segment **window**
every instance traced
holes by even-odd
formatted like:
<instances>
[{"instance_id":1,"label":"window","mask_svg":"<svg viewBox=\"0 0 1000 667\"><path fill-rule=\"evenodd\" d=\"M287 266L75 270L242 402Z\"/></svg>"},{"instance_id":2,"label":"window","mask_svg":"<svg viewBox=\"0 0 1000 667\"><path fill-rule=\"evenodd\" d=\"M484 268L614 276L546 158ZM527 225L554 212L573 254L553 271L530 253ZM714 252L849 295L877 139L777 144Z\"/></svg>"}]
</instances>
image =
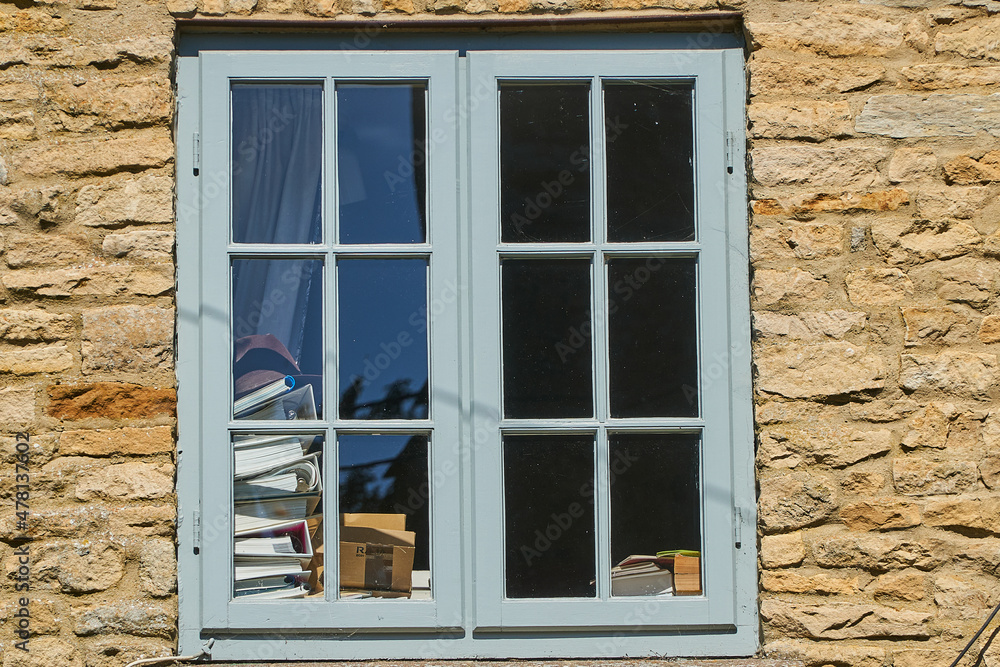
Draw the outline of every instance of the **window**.
<instances>
[{"instance_id":1,"label":"window","mask_svg":"<svg viewBox=\"0 0 1000 667\"><path fill-rule=\"evenodd\" d=\"M743 94L742 53L735 38L717 34L699 49L680 48L683 35L406 37L383 37L365 51L330 48L330 38L295 45L265 38L260 49L208 50L204 36L188 40L179 62L178 207L181 650L197 650L210 638L215 659L423 658L750 654L756 649L755 552L744 177L742 162Z\"/></svg>"}]
</instances>

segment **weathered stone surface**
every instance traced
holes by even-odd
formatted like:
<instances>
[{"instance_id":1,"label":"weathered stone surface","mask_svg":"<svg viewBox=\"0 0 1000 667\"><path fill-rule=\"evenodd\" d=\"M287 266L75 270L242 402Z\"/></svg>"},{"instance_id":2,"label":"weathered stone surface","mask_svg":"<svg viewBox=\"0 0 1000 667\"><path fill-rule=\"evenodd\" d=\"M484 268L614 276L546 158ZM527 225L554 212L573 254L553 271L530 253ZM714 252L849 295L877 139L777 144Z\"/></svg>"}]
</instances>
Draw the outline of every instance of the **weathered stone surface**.
<instances>
[{"instance_id":1,"label":"weathered stone surface","mask_svg":"<svg viewBox=\"0 0 1000 667\"><path fill-rule=\"evenodd\" d=\"M831 342L812 345L789 345L759 349L756 360L758 389L763 392L777 394L790 398L815 398L843 395L884 388L886 371L884 361L876 355L868 353L867 347L843 342Z\"/></svg>"},{"instance_id":2,"label":"weathered stone surface","mask_svg":"<svg viewBox=\"0 0 1000 667\"><path fill-rule=\"evenodd\" d=\"M881 473L870 471L852 471L842 480L841 487L845 492L853 494L869 495L873 495L885 487L885 477Z\"/></svg>"},{"instance_id":3,"label":"weathered stone surface","mask_svg":"<svg viewBox=\"0 0 1000 667\"><path fill-rule=\"evenodd\" d=\"M768 305L776 303L784 299L795 300L815 301L821 299L827 292L829 285L825 280L819 279L809 272L797 268L793 268L786 271L774 270L759 270L754 273L753 285L754 295L759 305Z\"/></svg>"},{"instance_id":4,"label":"weathered stone surface","mask_svg":"<svg viewBox=\"0 0 1000 667\"><path fill-rule=\"evenodd\" d=\"M834 576L828 573L811 571L806 574L797 571L779 570L763 572L761 576L761 585L764 590L779 593L805 593L843 595L850 595L857 594L859 587L858 577L846 577Z\"/></svg>"},{"instance_id":5,"label":"weathered stone surface","mask_svg":"<svg viewBox=\"0 0 1000 667\"><path fill-rule=\"evenodd\" d=\"M995 385L997 378L997 358L995 354L973 353L951 350L946 350L936 354L901 354L900 385L905 391L934 390L976 398L986 397L988 391Z\"/></svg>"},{"instance_id":6,"label":"weathered stone surface","mask_svg":"<svg viewBox=\"0 0 1000 667\"><path fill-rule=\"evenodd\" d=\"M841 508L840 515L843 522L852 530L867 531L878 530L882 531L913 527L920 524L920 509L915 503L893 498L879 498L871 500L847 505Z\"/></svg>"},{"instance_id":7,"label":"weathered stone surface","mask_svg":"<svg viewBox=\"0 0 1000 667\"><path fill-rule=\"evenodd\" d=\"M923 148L899 148L894 153L888 167L888 176L890 181L894 183L908 182L933 176L937 163L936 156L932 150Z\"/></svg>"},{"instance_id":8,"label":"weathered stone surface","mask_svg":"<svg viewBox=\"0 0 1000 667\"><path fill-rule=\"evenodd\" d=\"M769 429L761 432L757 458L760 465L774 468L797 467L804 462L838 468L845 467L866 459L886 453L891 449L894 439L892 432L886 429L866 431L843 426L827 427L815 424L807 430L789 429Z\"/></svg>"},{"instance_id":9,"label":"weathered stone surface","mask_svg":"<svg viewBox=\"0 0 1000 667\"><path fill-rule=\"evenodd\" d=\"M904 94L890 94L871 96L856 121L855 128L857 132L901 138L910 137L932 137L947 136L970 137L983 131L1000 137L1000 94L988 95L969 95L933 94L925 96Z\"/></svg>"},{"instance_id":10,"label":"weathered stone surface","mask_svg":"<svg viewBox=\"0 0 1000 667\"><path fill-rule=\"evenodd\" d=\"M922 189L916 198L917 210L917 215L928 219L947 218L970 219L977 215L990 197L989 188L980 186L970 187L962 187L952 186L931 189L927 188Z\"/></svg>"},{"instance_id":11,"label":"weathered stone surface","mask_svg":"<svg viewBox=\"0 0 1000 667\"><path fill-rule=\"evenodd\" d=\"M139 134L102 140L86 140L68 141L55 145L44 145L23 150L14 157L13 173L36 177L59 176L78 177L88 175L107 175L125 171L136 171L163 166L173 161L174 144L165 133L157 129L145 131Z\"/></svg>"},{"instance_id":12,"label":"weathered stone surface","mask_svg":"<svg viewBox=\"0 0 1000 667\"><path fill-rule=\"evenodd\" d=\"M968 185L1000 181L1000 151L992 151L977 159L967 156L960 156L951 160L944 165L945 178L950 183L961 185Z\"/></svg>"},{"instance_id":13,"label":"weathered stone surface","mask_svg":"<svg viewBox=\"0 0 1000 667\"><path fill-rule=\"evenodd\" d=\"M776 103L755 102L748 107L748 116L751 123L751 132L754 137L778 139L803 139L821 141L828 138L850 136L853 132L852 117L850 108L846 101L828 102L812 100L788 100Z\"/></svg>"},{"instance_id":14,"label":"weathered stone surface","mask_svg":"<svg viewBox=\"0 0 1000 667\"><path fill-rule=\"evenodd\" d=\"M124 455L133 455L138 456L173 452L174 442L171 426L160 426L150 428L131 428L87 430L71 430L61 433L59 439L59 451L61 455L103 456Z\"/></svg>"},{"instance_id":15,"label":"weathered stone surface","mask_svg":"<svg viewBox=\"0 0 1000 667\"><path fill-rule=\"evenodd\" d=\"M979 464L979 473L986 487L993 490L1000 489L1000 454L990 454L983 459Z\"/></svg>"},{"instance_id":16,"label":"weathered stone surface","mask_svg":"<svg viewBox=\"0 0 1000 667\"><path fill-rule=\"evenodd\" d=\"M909 398L875 400L867 403L851 403L848 407L851 419L879 423L894 422L916 412L920 406L917 402Z\"/></svg>"},{"instance_id":17,"label":"weathered stone surface","mask_svg":"<svg viewBox=\"0 0 1000 667\"><path fill-rule=\"evenodd\" d=\"M119 635L105 638L95 638L85 644L87 667L113 667L124 666L138 660L175 655L174 644L165 640L152 638L137 639ZM165 665L169 665L169 660L164 660Z\"/></svg>"},{"instance_id":18,"label":"weathered stone surface","mask_svg":"<svg viewBox=\"0 0 1000 667\"><path fill-rule=\"evenodd\" d=\"M28 597L30 618L30 627L29 631L33 636L48 635L58 635L62 627L62 621L66 613L65 605L58 601L37 597ZM19 623L19 619L13 615L19 610L18 599L12 596L10 600L0 608L0 623L9 624L13 635L13 626ZM20 594L18 597L27 597Z\"/></svg>"},{"instance_id":19,"label":"weathered stone surface","mask_svg":"<svg viewBox=\"0 0 1000 667\"><path fill-rule=\"evenodd\" d=\"M172 96L168 82L158 78L130 78L92 77L81 82L66 80L49 81L45 87L46 97L60 113L57 122L69 131L85 131L95 126L116 129L124 127L138 127L166 123L171 115Z\"/></svg>"},{"instance_id":20,"label":"weathered stone surface","mask_svg":"<svg viewBox=\"0 0 1000 667\"><path fill-rule=\"evenodd\" d=\"M144 637L154 637L173 638L176 628L176 610L173 604L162 602L151 603L125 601L113 603L96 605L74 610L74 633L81 636L121 633Z\"/></svg>"},{"instance_id":21,"label":"weathered stone surface","mask_svg":"<svg viewBox=\"0 0 1000 667\"><path fill-rule=\"evenodd\" d=\"M27 387L13 386L0 388L0 423L6 424L10 428L17 428L22 427L34 421L35 415L35 399L36 391L34 387Z\"/></svg>"},{"instance_id":22,"label":"weathered stone surface","mask_svg":"<svg viewBox=\"0 0 1000 667\"><path fill-rule=\"evenodd\" d=\"M173 41L168 36L150 36L152 37L130 38L114 42L103 41L96 43L91 42L67 47L61 66L72 66L76 67L93 66L101 70L107 70L125 63L133 63L139 65L161 65L169 63L174 54Z\"/></svg>"},{"instance_id":23,"label":"weathered stone surface","mask_svg":"<svg viewBox=\"0 0 1000 667\"><path fill-rule=\"evenodd\" d=\"M69 352L65 342L50 346L35 347L24 349L8 349L0 350L0 372L13 373L17 375L26 375L42 373L56 373L70 369L74 363L73 355Z\"/></svg>"},{"instance_id":24,"label":"weathered stone surface","mask_svg":"<svg viewBox=\"0 0 1000 667\"><path fill-rule=\"evenodd\" d=\"M863 307L875 307L895 304L912 295L913 291L913 284L904 272L896 268L875 268L867 267L860 270L848 273L845 279L849 299L853 304Z\"/></svg>"},{"instance_id":25,"label":"weathered stone surface","mask_svg":"<svg viewBox=\"0 0 1000 667\"><path fill-rule=\"evenodd\" d=\"M104 253L116 257L143 260L166 261L171 260L175 236L173 232L157 230L142 230L115 234L108 234L104 239L102 247Z\"/></svg>"},{"instance_id":26,"label":"weathered stone surface","mask_svg":"<svg viewBox=\"0 0 1000 667\"><path fill-rule=\"evenodd\" d=\"M146 500L163 498L173 493L173 466L166 464L159 465L140 462L131 462L112 465L81 475L76 488L76 499L85 501L99 499L122 500Z\"/></svg>"},{"instance_id":27,"label":"weathered stone surface","mask_svg":"<svg viewBox=\"0 0 1000 667\"><path fill-rule=\"evenodd\" d=\"M76 210L76 222L89 226L111 226L129 223L169 223L173 216L173 186L171 177L150 174L139 178L82 187L78 195Z\"/></svg>"},{"instance_id":28,"label":"weathered stone surface","mask_svg":"<svg viewBox=\"0 0 1000 667\"><path fill-rule=\"evenodd\" d=\"M33 549L33 572L40 582L57 581L63 592L79 594L106 590L120 581L125 572L125 549L121 544L107 540L84 540L79 542L67 543L47 543Z\"/></svg>"},{"instance_id":29,"label":"weathered stone surface","mask_svg":"<svg viewBox=\"0 0 1000 667\"><path fill-rule=\"evenodd\" d=\"M975 228L965 222L917 220L919 221L896 221L886 222L872 227L872 237L877 248L890 263L901 264L925 262L937 259L949 259L967 254L977 248L981 242L981 236Z\"/></svg>"},{"instance_id":30,"label":"weathered stone surface","mask_svg":"<svg viewBox=\"0 0 1000 667\"><path fill-rule=\"evenodd\" d=\"M979 618L984 610L992 606L990 594L972 582L965 579L945 574L934 579L934 601L942 611L942 616L954 618ZM990 590L994 589L991 582Z\"/></svg>"},{"instance_id":31,"label":"weathered stone surface","mask_svg":"<svg viewBox=\"0 0 1000 667\"><path fill-rule=\"evenodd\" d=\"M177 578L176 573L176 551L173 543L169 540L153 539L144 543L140 550L139 557L139 566L140 584L144 590L155 597L162 597L167 596L176 591Z\"/></svg>"},{"instance_id":32,"label":"weathered stone surface","mask_svg":"<svg viewBox=\"0 0 1000 667\"><path fill-rule=\"evenodd\" d=\"M5 310L0 310L0 339L15 342L24 342L43 341L48 342L65 340L74 334L74 319L72 315L51 313L41 310Z\"/></svg>"},{"instance_id":33,"label":"weathered stone surface","mask_svg":"<svg viewBox=\"0 0 1000 667\"><path fill-rule=\"evenodd\" d=\"M969 258L962 258L941 265L935 264L928 267L932 277L937 277L937 293L940 298L957 303L967 303L974 307L984 307L990 302L994 289L996 277L995 268L992 264Z\"/></svg>"},{"instance_id":34,"label":"weathered stone surface","mask_svg":"<svg viewBox=\"0 0 1000 667\"><path fill-rule=\"evenodd\" d=\"M893 667L936 667L942 664L947 664L954 659L954 651L943 649L905 649L901 650L893 651Z\"/></svg>"},{"instance_id":35,"label":"weathered stone surface","mask_svg":"<svg viewBox=\"0 0 1000 667\"><path fill-rule=\"evenodd\" d=\"M761 337L786 336L790 338L809 340L817 340L827 338L840 339L850 332L863 331L867 319L864 313L855 311L833 310L829 311L801 312L795 315L786 315L765 311L754 311L753 316L754 331Z\"/></svg>"},{"instance_id":36,"label":"weathered stone surface","mask_svg":"<svg viewBox=\"0 0 1000 667\"><path fill-rule=\"evenodd\" d=\"M825 477L801 472L761 480L759 501L761 525L767 533L805 527L825 521L836 509L837 492L834 484Z\"/></svg>"},{"instance_id":37,"label":"weathered stone surface","mask_svg":"<svg viewBox=\"0 0 1000 667\"><path fill-rule=\"evenodd\" d=\"M762 425L802 421L818 419L824 416L828 418L836 416L836 409L832 410L833 414L828 411L830 406L823 406L816 403L799 401L769 400L763 397L755 406L756 423Z\"/></svg>"},{"instance_id":38,"label":"weathered stone surface","mask_svg":"<svg viewBox=\"0 0 1000 667\"><path fill-rule=\"evenodd\" d=\"M133 533L137 532L146 535L155 536L174 537L176 530L176 509L173 503L167 505L134 507L124 506L114 512L110 518L112 527L119 530L126 530Z\"/></svg>"},{"instance_id":39,"label":"weathered stone surface","mask_svg":"<svg viewBox=\"0 0 1000 667\"><path fill-rule=\"evenodd\" d=\"M74 420L90 418L129 419L148 418L163 414L173 415L176 407L176 390L145 387L133 384L100 382L70 385L52 384L48 389L49 403L46 409L49 415L59 419ZM2 405L2 393L0 393L0 405Z\"/></svg>"},{"instance_id":40,"label":"weathered stone surface","mask_svg":"<svg viewBox=\"0 0 1000 667\"><path fill-rule=\"evenodd\" d=\"M767 625L786 636L816 639L903 638L920 639L932 636L928 624L933 617L930 613L902 610L871 604L827 603L821 605L811 604L797 604L768 599L761 602L761 615Z\"/></svg>"},{"instance_id":41,"label":"weathered stone surface","mask_svg":"<svg viewBox=\"0 0 1000 667\"><path fill-rule=\"evenodd\" d=\"M892 572L880 576L872 583L872 595L876 601L915 601L924 599L926 596L927 576L923 573L913 570L905 570L898 572Z\"/></svg>"},{"instance_id":42,"label":"weathered stone surface","mask_svg":"<svg viewBox=\"0 0 1000 667\"><path fill-rule=\"evenodd\" d=\"M951 461L939 462L907 457L894 459L892 468L895 487L899 493L907 495L933 495L962 493L973 490L977 483L979 476L976 464L970 461Z\"/></svg>"},{"instance_id":43,"label":"weathered stone surface","mask_svg":"<svg viewBox=\"0 0 1000 667\"><path fill-rule=\"evenodd\" d=\"M810 51L826 56L883 55L901 46L903 41L902 25L876 18L880 15L845 7L825 7L817 10L807 18L796 21L772 23L748 22L747 27L757 48L780 49L795 51Z\"/></svg>"},{"instance_id":44,"label":"weathered stone surface","mask_svg":"<svg viewBox=\"0 0 1000 667\"><path fill-rule=\"evenodd\" d=\"M56 34L65 32L67 25L66 19L33 9L24 9L0 15L0 32L19 33L49 33Z\"/></svg>"},{"instance_id":45,"label":"weathered stone surface","mask_svg":"<svg viewBox=\"0 0 1000 667\"><path fill-rule=\"evenodd\" d=\"M888 156L887 150L846 146L831 148L804 146L769 146L756 148L752 153L753 176L758 183L765 186L795 185L846 186L865 188L871 186L878 176L877 164Z\"/></svg>"},{"instance_id":46,"label":"weathered stone surface","mask_svg":"<svg viewBox=\"0 0 1000 667\"><path fill-rule=\"evenodd\" d=\"M836 568L859 568L875 572L883 572L913 567L923 571L932 570L951 558L952 554L945 542L932 538L917 539L896 537L891 534L874 534L841 533L814 540L812 546L813 557L821 567Z\"/></svg>"},{"instance_id":47,"label":"weathered stone surface","mask_svg":"<svg viewBox=\"0 0 1000 667\"><path fill-rule=\"evenodd\" d=\"M960 307L913 307L901 309L905 325L905 345L910 346L929 344L953 344L970 342L974 336L975 328L974 320Z\"/></svg>"},{"instance_id":48,"label":"weathered stone surface","mask_svg":"<svg viewBox=\"0 0 1000 667\"><path fill-rule=\"evenodd\" d=\"M26 292L49 297L84 296L123 296L131 294L142 296L158 296L170 292L174 287L174 273L172 264L160 263L141 267L128 265L114 264L62 269L22 269L5 273L0 279L7 289L16 292Z\"/></svg>"},{"instance_id":49,"label":"weathered stone surface","mask_svg":"<svg viewBox=\"0 0 1000 667\"><path fill-rule=\"evenodd\" d=\"M809 222L811 223L795 223L790 225L788 243L796 257L803 259L813 259L837 255L842 252L844 239L844 229L839 225Z\"/></svg>"},{"instance_id":50,"label":"weathered stone surface","mask_svg":"<svg viewBox=\"0 0 1000 667\"><path fill-rule=\"evenodd\" d=\"M805 667L883 667L887 664L886 650L879 646L862 645L850 645L843 642L825 642L819 643L806 640L797 641L783 639L775 641L766 641L765 650L768 655L785 656L803 661Z\"/></svg>"},{"instance_id":51,"label":"weathered stone surface","mask_svg":"<svg viewBox=\"0 0 1000 667\"><path fill-rule=\"evenodd\" d=\"M84 374L104 372L139 372L171 369L173 364L174 310L151 306L113 306L85 310L83 314L82 369Z\"/></svg>"},{"instance_id":52,"label":"weathered stone surface","mask_svg":"<svg viewBox=\"0 0 1000 667\"><path fill-rule=\"evenodd\" d=\"M981 19L954 30L943 29L937 34L934 45L937 53L949 52L958 54L967 58L995 60L1000 60L1000 42L995 38L1000 30L1000 17Z\"/></svg>"},{"instance_id":53,"label":"weathered stone surface","mask_svg":"<svg viewBox=\"0 0 1000 667\"><path fill-rule=\"evenodd\" d=\"M806 63L795 61L775 60L764 57L758 52L750 62L750 92L752 96L763 95L814 95L818 93L844 93L864 88L883 79L886 70L880 66L867 63L826 61L819 63Z\"/></svg>"},{"instance_id":54,"label":"weathered stone surface","mask_svg":"<svg viewBox=\"0 0 1000 667\"><path fill-rule=\"evenodd\" d=\"M1000 498L992 497L982 498L959 497L928 501L924 508L924 521L928 525L977 534L989 533L996 534L1000 533Z\"/></svg>"},{"instance_id":55,"label":"weathered stone surface","mask_svg":"<svg viewBox=\"0 0 1000 667\"><path fill-rule=\"evenodd\" d=\"M821 193L789 196L776 199L761 199L750 202L756 215L794 215L832 212L873 211L877 212L894 211L910 202L910 194L900 187L889 190L883 190L861 193L840 192L836 193Z\"/></svg>"},{"instance_id":56,"label":"weathered stone surface","mask_svg":"<svg viewBox=\"0 0 1000 667\"><path fill-rule=\"evenodd\" d=\"M762 536L760 553L761 565L765 568L777 568L797 565L805 559L805 547L801 533L789 533L785 534Z\"/></svg>"},{"instance_id":57,"label":"weathered stone surface","mask_svg":"<svg viewBox=\"0 0 1000 667\"><path fill-rule=\"evenodd\" d=\"M13 233L8 237L5 257L8 265L12 268L37 267L55 265L63 265L80 263L92 257L93 253L89 251L86 239L78 236L67 236L44 234L25 234Z\"/></svg>"},{"instance_id":58,"label":"weathered stone surface","mask_svg":"<svg viewBox=\"0 0 1000 667\"><path fill-rule=\"evenodd\" d=\"M3 667L52 667L56 665L60 667L84 667L84 662L80 652L75 645L62 639L54 637L41 637L30 640L29 651L22 651L9 648L5 651L3 658Z\"/></svg>"},{"instance_id":59,"label":"weathered stone surface","mask_svg":"<svg viewBox=\"0 0 1000 667\"><path fill-rule=\"evenodd\" d=\"M911 88L922 90L929 90L975 86L992 86L1000 83L1000 66L972 66L968 64L958 65L933 63L935 64L923 64L902 68L900 71Z\"/></svg>"}]
</instances>

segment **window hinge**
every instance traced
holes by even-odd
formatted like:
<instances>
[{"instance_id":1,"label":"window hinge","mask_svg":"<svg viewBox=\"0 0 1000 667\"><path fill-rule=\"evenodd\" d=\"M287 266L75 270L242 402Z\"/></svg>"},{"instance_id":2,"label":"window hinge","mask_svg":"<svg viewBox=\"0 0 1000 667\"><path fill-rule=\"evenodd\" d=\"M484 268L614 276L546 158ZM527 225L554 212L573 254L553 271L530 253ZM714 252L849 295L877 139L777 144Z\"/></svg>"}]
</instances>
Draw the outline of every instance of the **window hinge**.
<instances>
[{"instance_id":1,"label":"window hinge","mask_svg":"<svg viewBox=\"0 0 1000 667\"><path fill-rule=\"evenodd\" d=\"M202 542L202 528L201 515L199 510L195 510L192 514L193 547L194 554L199 554Z\"/></svg>"},{"instance_id":2,"label":"window hinge","mask_svg":"<svg viewBox=\"0 0 1000 667\"><path fill-rule=\"evenodd\" d=\"M726 163L727 173L730 174L734 173L734 166L736 142L736 138L734 132L726 132Z\"/></svg>"},{"instance_id":3,"label":"window hinge","mask_svg":"<svg viewBox=\"0 0 1000 667\"><path fill-rule=\"evenodd\" d=\"M734 510L734 536L735 546L737 549L741 548L742 542L743 509L737 506Z\"/></svg>"},{"instance_id":4,"label":"window hinge","mask_svg":"<svg viewBox=\"0 0 1000 667\"><path fill-rule=\"evenodd\" d=\"M195 176L199 175L201 163L201 146L200 133L193 133L193 152L192 156L193 164L193 172Z\"/></svg>"}]
</instances>

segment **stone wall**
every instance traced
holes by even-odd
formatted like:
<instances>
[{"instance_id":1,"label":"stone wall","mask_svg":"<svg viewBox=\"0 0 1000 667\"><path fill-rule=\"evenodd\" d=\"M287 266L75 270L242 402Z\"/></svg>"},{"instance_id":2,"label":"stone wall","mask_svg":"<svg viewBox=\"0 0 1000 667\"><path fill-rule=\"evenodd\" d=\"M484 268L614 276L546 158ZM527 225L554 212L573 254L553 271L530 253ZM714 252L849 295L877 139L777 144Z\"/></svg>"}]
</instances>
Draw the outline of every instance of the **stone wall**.
<instances>
[{"instance_id":1,"label":"stone wall","mask_svg":"<svg viewBox=\"0 0 1000 667\"><path fill-rule=\"evenodd\" d=\"M302 18L360 15L559 13L586 11L743 11L748 33L754 335L760 502L760 599L765 653L814 665L919 667L948 664L1000 597L1000 409L996 408L1000 319L997 295L1000 152L1000 15L996 0L873 0L844 4L796 0L719 3L703 0L21 0L0 2L0 459L0 558L5 568L0 605L3 666L111 667L173 650L176 630L174 451L174 380L172 64L175 16ZM16 431L30 431L31 653L11 648L18 599L14 472Z\"/></svg>"}]
</instances>

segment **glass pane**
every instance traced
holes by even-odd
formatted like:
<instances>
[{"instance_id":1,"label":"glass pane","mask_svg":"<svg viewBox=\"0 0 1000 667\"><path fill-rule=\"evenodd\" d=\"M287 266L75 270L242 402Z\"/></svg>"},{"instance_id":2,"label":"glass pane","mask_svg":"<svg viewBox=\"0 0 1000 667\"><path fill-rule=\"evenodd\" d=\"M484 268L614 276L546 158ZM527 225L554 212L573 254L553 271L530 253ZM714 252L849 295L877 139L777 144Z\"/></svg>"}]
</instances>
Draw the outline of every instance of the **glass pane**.
<instances>
[{"instance_id":1,"label":"glass pane","mask_svg":"<svg viewBox=\"0 0 1000 667\"><path fill-rule=\"evenodd\" d=\"M323 415L322 349L323 331L323 264L322 260L238 259L232 263L234 349L233 354L235 414L236 419L318 419Z\"/></svg>"},{"instance_id":2,"label":"glass pane","mask_svg":"<svg viewBox=\"0 0 1000 667\"><path fill-rule=\"evenodd\" d=\"M610 434L609 441L611 492L611 563L617 565L611 570L612 595L698 594L701 590L700 576L701 524L699 471L699 436L695 434L631 434Z\"/></svg>"},{"instance_id":3,"label":"glass pane","mask_svg":"<svg viewBox=\"0 0 1000 667\"><path fill-rule=\"evenodd\" d=\"M569 597L592 597L596 595L596 576L594 510L594 441L591 435L540 436L536 435L506 435L503 439L505 531L506 595L511 598Z\"/></svg>"},{"instance_id":4,"label":"glass pane","mask_svg":"<svg viewBox=\"0 0 1000 667\"><path fill-rule=\"evenodd\" d=\"M696 314L696 260L692 258L650 258L615 258L609 261L609 328L610 404L612 417L690 417L699 414L698 357Z\"/></svg>"},{"instance_id":5,"label":"glass pane","mask_svg":"<svg viewBox=\"0 0 1000 667\"><path fill-rule=\"evenodd\" d=\"M323 600L323 577L322 482L323 436L315 434L242 433L232 435L233 462L234 534L234 597L243 600L267 600L302 597Z\"/></svg>"},{"instance_id":6,"label":"glass pane","mask_svg":"<svg viewBox=\"0 0 1000 667\"><path fill-rule=\"evenodd\" d=\"M337 86L337 167L339 191L340 242L345 243L422 243L426 237L426 163L430 150L426 137L425 84L349 84Z\"/></svg>"},{"instance_id":7,"label":"glass pane","mask_svg":"<svg viewBox=\"0 0 1000 667\"><path fill-rule=\"evenodd\" d=\"M608 240L618 242L661 241L685 241L694 239L694 195L692 86L664 83L631 82L605 84L604 94L607 153L607 200Z\"/></svg>"},{"instance_id":8,"label":"glass pane","mask_svg":"<svg viewBox=\"0 0 1000 667\"><path fill-rule=\"evenodd\" d=\"M547 84L505 83L500 86L501 237L504 242L556 241L581 242L590 240L589 105L589 84Z\"/></svg>"},{"instance_id":9,"label":"glass pane","mask_svg":"<svg viewBox=\"0 0 1000 667\"><path fill-rule=\"evenodd\" d=\"M233 240L238 243L321 243L323 113L322 106L323 89L321 84L279 84L275 85L234 84L231 91L232 113L232 194Z\"/></svg>"},{"instance_id":10,"label":"glass pane","mask_svg":"<svg viewBox=\"0 0 1000 667\"><path fill-rule=\"evenodd\" d=\"M340 598L345 599L364 599L388 597L430 599L430 488L428 474L428 438L424 435L341 435L339 439L339 506L341 511L340 578Z\"/></svg>"},{"instance_id":11,"label":"glass pane","mask_svg":"<svg viewBox=\"0 0 1000 667\"><path fill-rule=\"evenodd\" d=\"M341 260L338 264L340 417L344 419L426 419L428 415L428 377L426 259Z\"/></svg>"},{"instance_id":12,"label":"glass pane","mask_svg":"<svg viewBox=\"0 0 1000 667\"><path fill-rule=\"evenodd\" d=\"M505 416L515 418L587 417L593 415L591 337L590 260L583 259L547 260L503 260L502 267L503 395Z\"/></svg>"}]
</instances>

